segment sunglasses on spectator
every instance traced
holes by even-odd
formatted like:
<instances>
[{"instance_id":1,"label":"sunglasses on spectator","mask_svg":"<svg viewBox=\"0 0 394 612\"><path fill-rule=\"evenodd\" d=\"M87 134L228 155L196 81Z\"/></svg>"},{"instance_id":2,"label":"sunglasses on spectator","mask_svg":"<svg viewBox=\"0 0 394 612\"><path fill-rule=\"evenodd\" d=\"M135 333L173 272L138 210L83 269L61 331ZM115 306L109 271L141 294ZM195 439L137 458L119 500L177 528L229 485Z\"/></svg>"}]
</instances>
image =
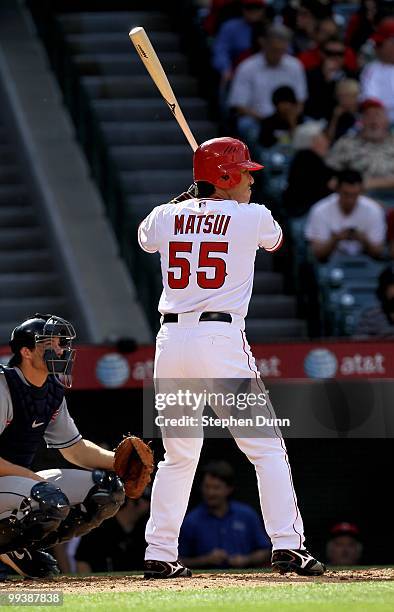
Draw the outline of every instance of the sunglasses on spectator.
<instances>
[{"instance_id":1,"label":"sunglasses on spectator","mask_svg":"<svg viewBox=\"0 0 394 612\"><path fill-rule=\"evenodd\" d=\"M324 54L329 57L343 57L345 52L345 51L343 48L342 50L336 49L328 49L327 48L323 49L323 51Z\"/></svg>"}]
</instances>

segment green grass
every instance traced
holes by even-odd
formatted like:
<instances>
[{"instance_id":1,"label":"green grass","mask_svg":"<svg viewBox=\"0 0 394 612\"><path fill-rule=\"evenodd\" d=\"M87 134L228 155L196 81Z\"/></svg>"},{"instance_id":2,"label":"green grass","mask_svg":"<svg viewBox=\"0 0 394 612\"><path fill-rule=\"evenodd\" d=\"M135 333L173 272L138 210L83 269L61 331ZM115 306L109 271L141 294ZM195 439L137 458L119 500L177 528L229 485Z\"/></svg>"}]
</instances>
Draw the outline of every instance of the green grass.
<instances>
[{"instance_id":1,"label":"green grass","mask_svg":"<svg viewBox=\"0 0 394 612\"><path fill-rule=\"evenodd\" d=\"M381 581L344 584L312 583L295 585L279 584L273 586L250 588L194 589L178 591L162 590L131 592L98 593L89 595L64 595L64 606L40 607L12 606L12 610L26 610L70 612L82 612L94 610L109 612L122 612L126 610L137 610L149 612L192 612L199 610L206 612L250 612L254 611L289 612L390 612L394 609L394 583Z\"/></svg>"}]
</instances>

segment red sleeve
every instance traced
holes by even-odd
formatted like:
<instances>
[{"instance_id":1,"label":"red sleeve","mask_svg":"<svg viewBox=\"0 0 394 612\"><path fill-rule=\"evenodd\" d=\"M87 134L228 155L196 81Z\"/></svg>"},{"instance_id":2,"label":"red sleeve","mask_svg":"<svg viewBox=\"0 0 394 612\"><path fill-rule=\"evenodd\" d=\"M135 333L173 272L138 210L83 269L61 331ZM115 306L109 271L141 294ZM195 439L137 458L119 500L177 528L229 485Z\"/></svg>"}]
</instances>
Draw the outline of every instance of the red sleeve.
<instances>
[{"instance_id":1,"label":"red sleeve","mask_svg":"<svg viewBox=\"0 0 394 612\"><path fill-rule=\"evenodd\" d=\"M394 210L392 209L387 212L386 220L387 224L387 242L388 240L390 242L394 240Z\"/></svg>"},{"instance_id":2,"label":"red sleeve","mask_svg":"<svg viewBox=\"0 0 394 612\"><path fill-rule=\"evenodd\" d=\"M227 5L235 4L235 0L211 0L211 4L209 13L205 18L203 22L203 27L209 36L213 36L217 33L218 27L220 23L221 12Z\"/></svg>"},{"instance_id":3,"label":"red sleeve","mask_svg":"<svg viewBox=\"0 0 394 612\"><path fill-rule=\"evenodd\" d=\"M310 70L317 67L321 64L321 55L319 49L315 48L316 49L310 49L300 53L298 56L298 58L301 62L306 70Z\"/></svg>"},{"instance_id":4,"label":"red sleeve","mask_svg":"<svg viewBox=\"0 0 394 612\"><path fill-rule=\"evenodd\" d=\"M344 41L346 45L350 45L351 46L353 38L360 25L360 16L358 13L354 13L351 17L349 21L345 35Z\"/></svg>"},{"instance_id":5,"label":"red sleeve","mask_svg":"<svg viewBox=\"0 0 394 612\"><path fill-rule=\"evenodd\" d=\"M356 72L358 68L357 61L357 57L355 51L350 47L346 47L345 51L344 62L345 67L349 70L353 72Z\"/></svg>"}]
</instances>

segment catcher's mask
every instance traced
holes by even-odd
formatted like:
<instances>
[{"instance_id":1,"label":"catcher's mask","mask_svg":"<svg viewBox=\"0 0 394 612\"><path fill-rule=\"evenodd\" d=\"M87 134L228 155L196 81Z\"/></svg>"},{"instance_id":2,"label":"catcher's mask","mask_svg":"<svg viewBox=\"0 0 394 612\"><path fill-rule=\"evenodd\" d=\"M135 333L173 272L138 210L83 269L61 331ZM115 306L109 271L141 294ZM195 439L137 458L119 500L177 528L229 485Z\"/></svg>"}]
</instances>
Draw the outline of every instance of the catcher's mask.
<instances>
[{"instance_id":1,"label":"catcher's mask","mask_svg":"<svg viewBox=\"0 0 394 612\"><path fill-rule=\"evenodd\" d=\"M255 171L263 168L262 165L251 160L249 150L246 144L239 140L229 137L222 137L209 140L201 144L195 151L193 163L194 181L201 181L208 182L218 188L231 189L240 183L241 179L241 170Z\"/></svg>"},{"instance_id":2,"label":"catcher's mask","mask_svg":"<svg viewBox=\"0 0 394 612\"><path fill-rule=\"evenodd\" d=\"M72 347L72 341L76 338L76 334L73 325L64 319L55 315L36 313L33 317L23 322L12 331L9 345L14 354L9 363L11 367L19 365L22 359L20 353L21 347L26 347L32 350L42 343L46 343L48 347L44 349L43 358L47 366L49 373L55 376L64 387L70 388L72 384L72 370L76 351ZM62 352L58 354L54 347L56 343L52 342L55 338L59 340L57 346L61 348Z\"/></svg>"}]
</instances>

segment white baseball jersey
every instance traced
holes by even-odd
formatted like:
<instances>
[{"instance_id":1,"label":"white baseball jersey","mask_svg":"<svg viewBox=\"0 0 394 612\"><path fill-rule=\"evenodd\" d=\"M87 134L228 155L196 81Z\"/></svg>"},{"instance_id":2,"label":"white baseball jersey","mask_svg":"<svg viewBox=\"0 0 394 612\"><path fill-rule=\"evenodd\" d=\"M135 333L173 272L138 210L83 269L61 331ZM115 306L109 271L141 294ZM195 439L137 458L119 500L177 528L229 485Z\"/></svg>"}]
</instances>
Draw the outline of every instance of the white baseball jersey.
<instances>
[{"instance_id":1,"label":"white baseball jersey","mask_svg":"<svg viewBox=\"0 0 394 612\"><path fill-rule=\"evenodd\" d=\"M163 289L158 308L161 314L210 311L231 313L246 317L252 291L256 250L261 247L270 252L277 250L282 243L282 230L265 206L253 203L243 204L230 200L189 199L175 204L165 204L154 209L139 226L138 238L141 248L150 253L160 251Z\"/></svg>"},{"instance_id":2,"label":"white baseball jersey","mask_svg":"<svg viewBox=\"0 0 394 612\"><path fill-rule=\"evenodd\" d=\"M226 312L235 315L231 323L213 322L199 323L199 316L184 317L185 324L163 324L157 334L154 371L156 386L166 380L177 391L180 378L208 385L210 380L235 379L255 381L261 391L265 391L243 329L243 322L240 318L246 315L252 290L255 256L259 246L271 252L279 248L282 240L282 231L266 207L256 204L242 204L229 200L208 199L189 199L176 204L166 204L155 208L141 224L138 233L139 242L144 251L160 253L163 279L163 291L159 305L161 314L172 313ZM174 562L178 557L178 536L187 507L191 488L202 445L202 432L195 432L187 437L166 435L165 427L162 432L166 452L164 461L159 464L152 490L151 513L146 529L147 547L144 559ZM304 547L303 525L294 490L284 441L279 437L247 437L232 430L238 446L255 466L260 492L264 490L264 497L260 497L266 530L272 541L273 549L296 549Z\"/></svg>"}]
</instances>

